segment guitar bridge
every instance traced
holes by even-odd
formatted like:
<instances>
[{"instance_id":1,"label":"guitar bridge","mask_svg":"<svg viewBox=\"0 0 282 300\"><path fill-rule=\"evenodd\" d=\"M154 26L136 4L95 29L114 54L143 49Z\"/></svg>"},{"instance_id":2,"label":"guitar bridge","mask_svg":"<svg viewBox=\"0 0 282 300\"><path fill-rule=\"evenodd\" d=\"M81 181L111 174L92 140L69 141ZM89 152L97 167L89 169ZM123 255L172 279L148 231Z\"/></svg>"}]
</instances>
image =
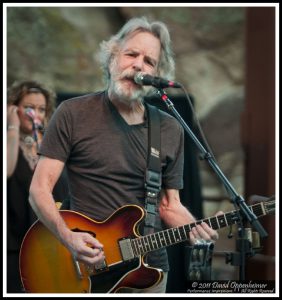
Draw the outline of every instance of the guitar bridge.
<instances>
[{"instance_id":1,"label":"guitar bridge","mask_svg":"<svg viewBox=\"0 0 282 300\"><path fill-rule=\"evenodd\" d=\"M123 260L124 261L128 261L134 259L135 256L134 255L133 250L131 244L131 239L127 238L124 238L119 240L119 245L121 253Z\"/></svg>"},{"instance_id":2,"label":"guitar bridge","mask_svg":"<svg viewBox=\"0 0 282 300\"><path fill-rule=\"evenodd\" d=\"M106 270L108 270L108 268L107 264L105 260L102 261L102 262L98 264L97 262L94 267L94 268L96 272L102 272Z\"/></svg>"}]
</instances>

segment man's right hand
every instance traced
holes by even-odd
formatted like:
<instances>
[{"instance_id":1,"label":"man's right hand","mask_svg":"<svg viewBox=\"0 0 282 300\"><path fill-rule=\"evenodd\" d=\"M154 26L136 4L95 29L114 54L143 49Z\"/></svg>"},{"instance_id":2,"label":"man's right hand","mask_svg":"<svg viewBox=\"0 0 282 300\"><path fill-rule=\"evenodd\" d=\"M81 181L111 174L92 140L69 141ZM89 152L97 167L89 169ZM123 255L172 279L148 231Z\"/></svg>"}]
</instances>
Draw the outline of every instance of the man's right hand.
<instances>
[{"instance_id":1,"label":"man's right hand","mask_svg":"<svg viewBox=\"0 0 282 300\"><path fill-rule=\"evenodd\" d=\"M103 248L103 245L89 233L81 232L74 232L69 230L62 240L63 244L67 247L77 261L84 263L90 267L94 267L97 263L98 264L102 263L105 259Z\"/></svg>"}]
</instances>

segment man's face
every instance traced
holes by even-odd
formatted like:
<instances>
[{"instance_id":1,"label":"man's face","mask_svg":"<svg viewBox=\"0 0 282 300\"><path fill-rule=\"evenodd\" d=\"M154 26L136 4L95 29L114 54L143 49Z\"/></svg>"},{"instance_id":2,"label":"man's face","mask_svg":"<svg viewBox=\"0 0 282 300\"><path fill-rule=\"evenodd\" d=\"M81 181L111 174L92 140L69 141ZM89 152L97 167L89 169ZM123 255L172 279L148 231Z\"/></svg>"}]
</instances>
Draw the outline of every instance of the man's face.
<instances>
[{"instance_id":1,"label":"man's face","mask_svg":"<svg viewBox=\"0 0 282 300\"><path fill-rule=\"evenodd\" d=\"M138 85L134 82L134 75L139 72L145 73L151 75L156 75L160 53L160 41L150 33L146 32L140 32L130 37L127 41L124 42L110 66L111 80L110 87L114 92L115 95L121 98L121 100L127 102L137 100L144 97L148 92L149 88Z\"/></svg>"}]
</instances>

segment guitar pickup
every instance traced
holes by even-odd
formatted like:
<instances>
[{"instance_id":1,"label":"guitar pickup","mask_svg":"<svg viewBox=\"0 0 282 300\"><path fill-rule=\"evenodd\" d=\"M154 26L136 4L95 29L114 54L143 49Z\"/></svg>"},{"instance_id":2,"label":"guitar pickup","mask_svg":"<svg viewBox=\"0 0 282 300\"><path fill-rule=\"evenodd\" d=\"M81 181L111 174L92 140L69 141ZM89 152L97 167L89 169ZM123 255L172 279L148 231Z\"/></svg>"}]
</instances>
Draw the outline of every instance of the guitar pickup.
<instances>
[{"instance_id":1,"label":"guitar pickup","mask_svg":"<svg viewBox=\"0 0 282 300\"><path fill-rule=\"evenodd\" d=\"M131 244L131 240L129 238L125 238L120 240L119 241L119 245L121 253L123 260L124 261L128 261L133 259L134 258L135 258Z\"/></svg>"}]
</instances>

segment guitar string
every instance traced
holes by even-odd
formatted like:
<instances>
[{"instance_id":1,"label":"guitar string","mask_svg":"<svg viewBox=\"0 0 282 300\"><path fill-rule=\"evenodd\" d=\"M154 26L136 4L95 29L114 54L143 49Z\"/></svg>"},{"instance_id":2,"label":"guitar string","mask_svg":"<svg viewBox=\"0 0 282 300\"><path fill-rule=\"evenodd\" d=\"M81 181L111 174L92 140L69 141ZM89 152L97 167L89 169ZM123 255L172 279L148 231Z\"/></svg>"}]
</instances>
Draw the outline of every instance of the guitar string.
<instances>
[{"instance_id":1,"label":"guitar string","mask_svg":"<svg viewBox=\"0 0 282 300\"><path fill-rule=\"evenodd\" d=\"M204 222L209 222L215 230L216 229L229 225L236 223L237 220L232 219L236 211L231 211L223 215L217 216L213 216L199 221L174 228L167 229L162 232L158 232L142 237L134 239L139 247L139 248L134 244L135 248L139 250L144 253L148 252L146 245L150 251L153 249L157 249L183 241L186 239L188 239L187 232L191 231L191 227L193 227L197 224ZM258 216L264 215L262 212L262 206L263 204L267 212L272 211L268 207L274 204L275 201L270 201L266 203L260 203L250 206L250 209ZM180 231L181 227L182 227L185 234L184 239ZM167 232L168 239L165 237L164 232ZM175 233L179 234L177 239ZM146 237L149 242L144 241ZM136 253L140 251L133 249ZM161 239L160 234L164 235ZM231 219L227 220L230 215ZM171 237L173 237L173 241L171 241ZM216 223L211 224L215 221ZM154 241L151 239L154 238ZM162 244L165 243L165 246ZM137 243L140 242L140 244Z\"/></svg>"}]
</instances>

